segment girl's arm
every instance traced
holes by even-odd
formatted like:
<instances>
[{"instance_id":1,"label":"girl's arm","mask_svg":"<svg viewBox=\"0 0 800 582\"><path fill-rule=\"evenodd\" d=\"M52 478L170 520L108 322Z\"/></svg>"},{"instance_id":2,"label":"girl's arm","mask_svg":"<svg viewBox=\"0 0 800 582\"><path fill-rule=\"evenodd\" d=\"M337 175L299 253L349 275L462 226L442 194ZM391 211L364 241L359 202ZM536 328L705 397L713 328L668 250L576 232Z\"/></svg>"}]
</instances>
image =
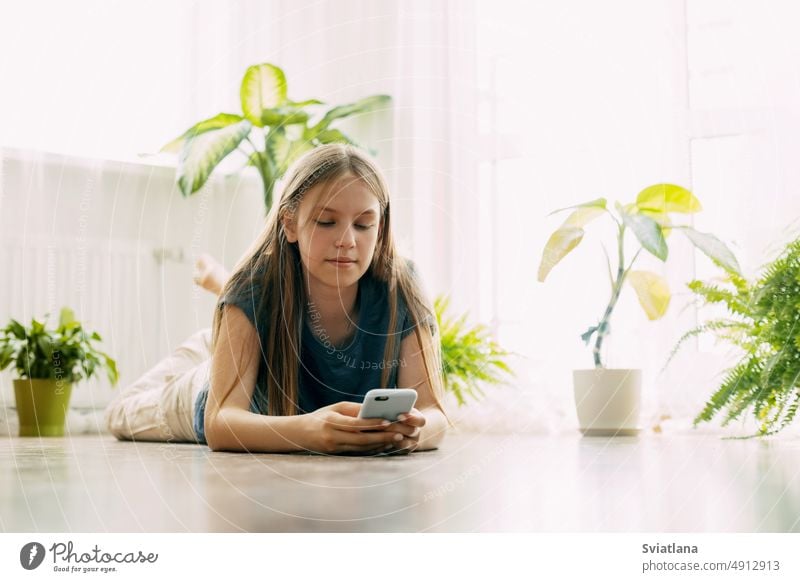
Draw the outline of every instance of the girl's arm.
<instances>
[{"instance_id":1,"label":"girl's arm","mask_svg":"<svg viewBox=\"0 0 800 582\"><path fill-rule=\"evenodd\" d=\"M213 451L272 452L313 451L327 453L356 452L364 453L381 451L392 446L394 433L381 431L382 426L374 419L357 419L360 404L350 402L340 402L303 415L285 416L261 415L250 411L250 403L255 389L261 356L261 351L257 331L241 309L230 305L224 307L218 336L212 357L210 390L205 413L205 431L207 444Z\"/></svg>"},{"instance_id":2,"label":"girl's arm","mask_svg":"<svg viewBox=\"0 0 800 582\"><path fill-rule=\"evenodd\" d=\"M301 422L299 416L270 416L253 413L249 410L258 374L261 351L257 331L242 310L235 306L225 306L216 343L212 357L210 389L205 412L205 433L208 446L215 451L284 452L306 450L301 441ZM220 402L227 393L225 400L220 407Z\"/></svg>"},{"instance_id":3,"label":"girl's arm","mask_svg":"<svg viewBox=\"0 0 800 582\"><path fill-rule=\"evenodd\" d=\"M416 406L405 423L413 427L419 427L418 439L416 443L407 439L398 444L398 448L408 448L412 450L427 450L437 448L444 437L447 429L447 420L438 407L433 396L433 390L428 380L420 346L416 333L412 333L402 340L400 350L400 367L398 371L397 387L402 388L414 388L418 394ZM434 342L433 338L427 334L423 334L423 341ZM439 377L437 370L434 375L437 381ZM429 367L434 364L429 362ZM421 414L421 418L416 417Z\"/></svg>"}]
</instances>

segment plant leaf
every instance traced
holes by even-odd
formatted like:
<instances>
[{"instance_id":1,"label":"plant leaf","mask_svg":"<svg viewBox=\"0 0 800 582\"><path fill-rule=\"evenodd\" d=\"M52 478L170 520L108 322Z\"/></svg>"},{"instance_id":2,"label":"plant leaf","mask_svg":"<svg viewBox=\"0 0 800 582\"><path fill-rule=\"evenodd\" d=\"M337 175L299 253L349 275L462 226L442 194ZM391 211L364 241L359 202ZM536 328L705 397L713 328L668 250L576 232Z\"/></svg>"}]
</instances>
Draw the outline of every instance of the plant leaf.
<instances>
[{"instance_id":1,"label":"plant leaf","mask_svg":"<svg viewBox=\"0 0 800 582\"><path fill-rule=\"evenodd\" d=\"M605 210L607 206L607 200L604 198L599 198L594 200L580 204L562 208L552 211L548 216L567 210L585 208L596 208Z\"/></svg>"},{"instance_id":2,"label":"plant leaf","mask_svg":"<svg viewBox=\"0 0 800 582\"><path fill-rule=\"evenodd\" d=\"M311 105L321 105L325 103L317 99L310 99L299 102L294 101L287 99L286 102L287 105L300 108L305 107Z\"/></svg>"},{"instance_id":3,"label":"plant leaf","mask_svg":"<svg viewBox=\"0 0 800 582\"><path fill-rule=\"evenodd\" d=\"M66 328L68 325L76 322L74 315L74 311L68 307L63 307L60 312L59 327Z\"/></svg>"},{"instance_id":4,"label":"plant leaf","mask_svg":"<svg viewBox=\"0 0 800 582\"><path fill-rule=\"evenodd\" d=\"M272 109L284 105L287 95L287 82L283 71L275 65L264 63L249 67L246 71L241 84L240 95L242 108L244 115L250 122L259 127L263 127L262 117L264 110Z\"/></svg>"},{"instance_id":5,"label":"plant leaf","mask_svg":"<svg viewBox=\"0 0 800 582\"><path fill-rule=\"evenodd\" d=\"M663 234L659 225L652 218L639 214L630 214L624 211L619 204L617 208L621 215L625 224L633 231L643 248L664 262L668 254L668 249Z\"/></svg>"},{"instance_id":6,"label":"plant leaf","mask_svg":"<svg viewBox=\"0 0 800 582\"><path fill-rule=\"evenodd\" d=\"M242 120L242 116L226 113L221 113L213 117L202 121L190 128L179 137L161 148L160 152L179 152L186 141L200 134L229 126Z\"/></svg>"},{"instance_id":7,"label":"plant leaf","mask_svg":"<svg viewBox=\"0 0 800 582\"><path fill-rule=\"evenodd\" d=\"M15 359L16 355L16 351L13 345L3 344L0 353L0 371L6 369L11 362ZM6 339L4 338L0 339L0 345Z\"/></svg>"},{"instance_id":8,"label":"plant leaf","mask_svg":"<svg viewBox=\"0 0 800 582\"><path fill-rule=\"evenodd\" d=\"M11 319L9 324L5 330L10 333L19 339L25 339L26 333L24 326L16 320Z\"/></svg>"},{"instance_id":9,"label":"plant leaf","mask_svg":"<svg viewBox=\"0 0 800 582\"><path fill-rule=\"evenodd\" d=\"M322 144L337 143L344 143L354 145L358 145L338 129L330 129L319 132L316 137Z\"/></svg>"},{"instance_id":10,"label":"plant leaf","mask_svg":"<svg viewBox=\"0 0 800 582\"><path fill-rule=\"evenodd\" d=\"M391 97L387 95L373 95L352 103L335 107L326 112L324 116L316 125L310 129L314 136L328 128L331 122L337 119L347 117L356 114L364 113L376 109L384 107L391 101Z\"/></svg>"},{"instance_id":11,"label":"plant leaf","mask_svg":"<svg viewBox=\"0 0 800 582\"><path fill-rule=\"evenodd\" d=\"M642 210L649 210L664 213L670 212L683 213L695 213L703 209L698 199L688 190L676 185L663 183L653 185L646 188L639 193L636 200L637 207Z\"/></svg>"},{"instance_id":12,"label":"plant leaf","mask_svg":"<svg viewBox=\"0 0 800 582\"><path fill-rule=\"evenodd\" d=\"M638 209L639 213L652 219L661 226L662 233L665 238L666 239L672 231L672 223L668 214L646 209Z\"/></svg>"},{"instance_id":13,"label":"plant leaf","mask_svg":"<svg viewBox=\"0 0 800 582\"><path fill-rule=\"evenodd\" d=\"M281 176L295 160L308 151L314 148L313 143L304 139L290 140L281 128L270 132L267 144L267 150L272 159L277 170L277 176Z\"/></svg>"},{"instance_id":14,"label":"plant leaf","mask_svg":"<svg viewBox=\"0 0 800 582\"><path fill-rule=\"evenodd\" d=\"M301 109L289 107L275 107L277 108L266 109L262 110L261 119L263 126L280 127L296 124L305 124L309 118L309 114Z\"/></svg>"},{"instance_id":15,"label":"plant leaf","mask_svg":"<svg viewBox=\"0 0 800 582\"><path fill-rule=\"evenodd\" d=\"M41 335L36 337L36 341L38 346L45 358L47 362L51 362L53 359L53 345L51 339L49 335Z\"/></svg>"},{"instance_id":16,"label":"plant leaf","mask_svg":"<svg viewBox=\"0 0 800 582\"><path fill-rule=\"evenodd\" d=\"M445 296L437 296L434 302L434 310L440 337L443 377L446 390L453 393L460 406L466 404L465 396L471 396L476 399L485 394L480 385L505 383L505 374L515 375L504 360L511 354L499 346L491 337L486 326L480 324L471 326L466 321L466 313L454 319L448 315L449 298Z\"/></svg>"},{"instance_id":17,"label":"plant leaf","mask_svg":"<svg viewBox=\"0 0 800 582\"><path fill-rule=\"evenodd\" d=\"M667 283L665 279L659 275L648 271L630 271L626 280L632 285L645 312L649 320L656 320L662 317L668 309L671 297L670 291Z\"/></svg>"},{"instance_id":18,"label":"plant leaf","mask_svg":"<svg viewBox=\"0 0 800 582\"><path fill-rule=\"evenodd\" d=\"M568 226L581 228L607 211L605 209L597 207L586 207L584 208L578 208L571 213L563 223L562 227Z\"/></svg>"},{"instance_id":19,"label":"plant leaf","mask_svg":"<svg viewBox=\"0 0 800 582\"><path fill-rule=\"evenodd\" d=\"M737 260L734 255L723 242L713 235L708 233L702 233L688 226L679 227L689 239L693 245L706 255L713 261L727 271L734 274L741 275L740 267Z\"/></svg>"},{"instance_id":20,"label":"plant leaf","mask_svg":"<svg viewBox=\"0 0 800 582\"><path fill-rule=\"evenodd\" d=\"M105 365L107 373L108 378L113 387L118 382L119 376L116 361L106 354L102 352L97 353L103 358Z\"/></svg>"},{"instance_id":21,"label":"plant leaf","mask_svg":"<svg viewBox=\"0 0 800 582\"><path fill-rule=\"evenodd\" d=\"M550 237L545 246L538 272L538 280L543 283L547 276L554 266L559 262L580 243L585 233L583 229L568 226L559 228Z\"/></svg>"},{"instance_id":22,"label":"plant leaf","mask_svg":"<svg viewBox=\"0 0 800 582\"><path fill-rule=\"evenodd\" d=\"M221 129L204 133L186 142L180 158L177 170L178 184L184 196L191 195L202 187L215 167L247 137L253 127L248 120L243 120L235 124Z\"/></svg>"}]
</instances>

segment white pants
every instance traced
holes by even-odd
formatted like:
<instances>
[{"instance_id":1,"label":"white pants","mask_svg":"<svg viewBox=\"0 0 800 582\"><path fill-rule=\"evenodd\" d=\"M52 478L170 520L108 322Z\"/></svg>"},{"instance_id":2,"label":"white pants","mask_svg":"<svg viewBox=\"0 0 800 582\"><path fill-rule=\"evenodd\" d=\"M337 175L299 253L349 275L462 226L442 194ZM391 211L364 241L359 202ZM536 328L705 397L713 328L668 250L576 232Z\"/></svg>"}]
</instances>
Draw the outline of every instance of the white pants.
<instances>
[{"instance_id":1,"label":"white pants","mask_svg":"<svg viewBox=\"0 0 800 582\"><path fill-rule=\"evenodd\" d=\"M198 442L193 427L194 402L208 379L211 359L211 328L199 331L190 337L172 353L132 384L124 388L105 409L105 422L110 432L120 440L172 442Z\"/></svg>"}]
</instances>

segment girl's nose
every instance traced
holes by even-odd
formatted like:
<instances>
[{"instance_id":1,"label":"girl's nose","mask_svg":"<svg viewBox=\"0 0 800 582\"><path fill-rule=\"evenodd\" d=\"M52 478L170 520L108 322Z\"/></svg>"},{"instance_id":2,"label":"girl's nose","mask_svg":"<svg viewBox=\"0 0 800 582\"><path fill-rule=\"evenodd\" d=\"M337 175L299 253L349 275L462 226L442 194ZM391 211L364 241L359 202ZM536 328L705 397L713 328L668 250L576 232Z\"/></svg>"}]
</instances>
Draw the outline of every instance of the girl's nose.
<instances>
[{"instance_id":1,"label":"girl's nose","mask_svg":"<svg viewBox=\"0 0 800 582\"><path fill-rule=\"evenodd\" d=\"M355 234L353 228L347 227L337 242L337 246L342 247L351 247L355 245Z\"/></svg>"}]
</instances>

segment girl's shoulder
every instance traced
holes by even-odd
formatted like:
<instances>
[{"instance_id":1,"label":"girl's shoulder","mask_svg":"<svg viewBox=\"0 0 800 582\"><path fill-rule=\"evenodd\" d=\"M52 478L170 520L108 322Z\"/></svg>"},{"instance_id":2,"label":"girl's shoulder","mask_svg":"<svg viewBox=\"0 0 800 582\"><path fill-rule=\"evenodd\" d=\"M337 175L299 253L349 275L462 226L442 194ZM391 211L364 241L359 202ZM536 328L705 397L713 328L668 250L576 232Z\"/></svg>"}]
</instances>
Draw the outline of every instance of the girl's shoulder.
<instances>
[{"instance_id":1,"label":"girl's shoulder","mask_svg":"<svg viewBox=\"0 0 800 582\"><path fill-rule=\"evenodd\" d=\"M244 269L236 273L217 302L217 309L221 309L226 305L232 305L241 309L256 328L260 319L263 325L263 318L258 317L263 293L263 286L264 268L261 269Z\"/></svg>"},{"instance_id":2,"label":"girl's shoulder","mask_svg":"<svg viewBox=\"0 0 800 582\"><path fill-rule=\"evenodd\" d=\"M360 281L359 290L359 301L360 305L377 316L388 317L391 307L391 296L389 282L379 278L373 274L368 272ZM398 291L395 295L398 315L402 320L408 310L406 300L402 293Z\"/></svg>"},{"instance_id":3,"label":"girl's shoulder","mask_svg":"<svg viewBox=\"0 0 800 582\"><path fill-rule=\"evenodd\" d=\"M402 339L409 335L420 322L427 324L434 333L436 329L436 317L429 301L416 264L410 259L402 257L399 260L399 269L407 282L406 288L398 288L396 295L397 323ZM388 283L375 279L372 283L379 296L374 299L382 300L388 309L389 298ZM413 304L415 308L411 308L409 303Z\"/></svg>"},{"instance_id":4,"label":"girl's shoulder","mask_svg":"<svg viewBox=\"0 0 800 582\"><path fill-rule=\"evenodd\" d=\"M362 280L362 289L366 289L370 293L379 296L374 298L378 300L382 299L388 302L389 292L389 282L380 279L371 273L367 273ZM416 288L421 291L422 287L417 268L415 264L412 260L404 258L398 258L398 265L401 273L405 274L407 279L411 281ZM398 302L398 306L406 308L406 299L400 289L398 289L397 298Z\"/></svg>"}]
</instances>

